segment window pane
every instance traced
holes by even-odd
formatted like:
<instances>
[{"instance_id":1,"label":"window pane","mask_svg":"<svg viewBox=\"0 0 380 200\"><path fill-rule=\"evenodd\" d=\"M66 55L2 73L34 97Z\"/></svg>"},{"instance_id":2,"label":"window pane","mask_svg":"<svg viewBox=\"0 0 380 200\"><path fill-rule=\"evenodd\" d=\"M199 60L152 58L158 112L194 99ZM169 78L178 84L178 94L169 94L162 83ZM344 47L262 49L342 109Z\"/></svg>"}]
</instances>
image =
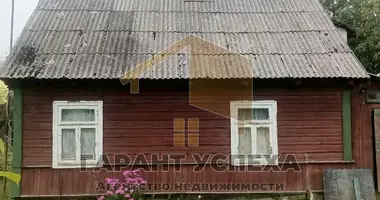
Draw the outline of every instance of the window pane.
<instances>
[{"instance_id":1,"label":"window pane","mask_svg":"<svg viewBox=\"0 0 380 200\"><path fill-rule=\"evenodd\" d=\"M76 142L75 133L75 129L62 129L62 152L61 156L62 160L75 160L76 158Z\"/></svg>"},{"instance_id":2,"label":"window pane","mask_svg":"<svg viewBox=\"0 0 380 200\"><path fill-rule=\"evenodd\" d=\"M247 154L252 154L252 143L251 128L239 128L238 131L238 138L239 136L238 145L238 153L240 154L249 155Z\"/></svg>"},{"instance_id":3,"label":"window pane","mask_svg":"<svg viewBox=\"0 0 380 200\"><path fill-rule=\"evenodd\" d=\"M94 160L95 158L95 128L82 128L81 131L81 160Z\"/></svg>"},{"instance_id":4,"label":"window pane","mask_svg":"<svg viewBox=\"0 0 380 200\"><path fill-rule=\"evenodd\" d=\"M271 154L270 149L270 141L269 136L270 132L269 131L269 127L258 127L257 130L257 153L260 154Z\"/></svg>"},{"instance_id":5,"label":"window pane","mask_svg":"<svg viewBox=\"0 0 380 200\"><path fill-rule=\"evenodd\" d=\"M65 122L72 122L76 121L83 122L95 121L95 113L94 109L62 109L61 118L62 121Z\"/></svg>"},{"instance_id":6,"label":"window pane","mask_svg":"<svg viewBox=\"0 0 380 200\"><path fill-rule=\"evenodd\" d=\"M269 118L269 111L267 108L249 109L250 108L246 109L247 108L243 109L238 109L238 120L268 120Z\"/></svg>"}]
</instances>

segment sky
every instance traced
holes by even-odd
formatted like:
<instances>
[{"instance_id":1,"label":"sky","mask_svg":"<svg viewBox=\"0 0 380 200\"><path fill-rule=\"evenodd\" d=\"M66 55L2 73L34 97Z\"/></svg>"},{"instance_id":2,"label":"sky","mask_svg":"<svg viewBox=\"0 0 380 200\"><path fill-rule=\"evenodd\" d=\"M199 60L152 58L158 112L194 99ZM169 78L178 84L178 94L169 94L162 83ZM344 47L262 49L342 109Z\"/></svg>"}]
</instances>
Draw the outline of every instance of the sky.
<instances>
[{"instance_id":1,"label":"sky","mask_svg":"<svg viewBox=\"0 0 380 200\"><path fill-rule=\"evenodd\" d=\"M0 60L3 60L9 52L10 39L11 19L11 4L12 0L0 0L0 28L1 26L0 33ZM14 36L14 42L18 38L24 26L38 3L38 0L13 0L15 1Z\"/></svg>"}]
</instances>

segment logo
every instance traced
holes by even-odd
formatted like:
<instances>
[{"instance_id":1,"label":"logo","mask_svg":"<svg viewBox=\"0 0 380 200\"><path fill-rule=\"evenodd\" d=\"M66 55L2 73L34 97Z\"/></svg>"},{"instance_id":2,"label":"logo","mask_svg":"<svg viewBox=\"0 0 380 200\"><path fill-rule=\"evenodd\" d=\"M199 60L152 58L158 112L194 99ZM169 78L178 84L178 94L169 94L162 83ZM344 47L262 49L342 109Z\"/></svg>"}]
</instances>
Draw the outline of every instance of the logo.
<instances>
[{"instance_id":1,"label":"logo","mask_svg":"<svg viewBox=\"0 0 380 200\"><path fill-rule=\"evenodd\" d=\"M190 35L173 44L166 49L160 52L155 54L150 58L139 64L127 72L119 79L123 85L130 84L130 92L137 95L140 91L139 84L139 78L143 75L154 71L155 67L163 63L171 58L180 54L185 56L181 59L185 61L179 66L169 66L181 68L183 77L189 79L189 104L199 108L230 119L229 107L230 100L225 98L225 105L215 106L216 99L221 104L221 99L217 99L214 92L227 92L230 90L243 94L243 100L252 101L253 91L253 85L252 81L253 73L253 69L251 60L241 54L235 53L227 49L214 44L194 35ZM238 96L239 100L241 100L242 96ZM179 69L168 69L174 71Z\"/></svg>"},{"instance_id":2,"label":"logo","mask_svg":"<svg viewBox=\"0 0 380 200\"><path fill-rule=\"evenodd\" d=\"M198 147L199 145L199 119L195 118L190 118L186 119L182 118L176 118L173 120L174 132L174 146L177 147L183 147L187 146L192 147Z\"/></svg>"},{"instance_id":3,"label":"logo","mask_svg":"<svg viewBox=\"0 0 380 200\"><path fill-rule=\"evenodd\" d=\"M180 70L184 78L189 80L189 103L190 105L226 118L230 118L230 101L234 100L228 98L232 92L243 95L237 95L235 100L240 100L252 101L253 97L253 85L252 81L253 73L252 62L247 57L229 50L207 41L197 36L189 35L173 44L164 50L155 54L150 58L139 64L125 74L120 80L123 85L130 84L130 90L131 94L139 94L140 90L139 83L139 78L145 74L154 74L155 67L163 64L174 56L181 55L181 61L179 66L169 66L173 71ZM174 147L199 147L199 119L195 118L183 119L185 118L173 118L174 140ZM233 46L228 43L228 47ZM182 69L173 69L177 67Z\"/></svg>"}]
</instances>

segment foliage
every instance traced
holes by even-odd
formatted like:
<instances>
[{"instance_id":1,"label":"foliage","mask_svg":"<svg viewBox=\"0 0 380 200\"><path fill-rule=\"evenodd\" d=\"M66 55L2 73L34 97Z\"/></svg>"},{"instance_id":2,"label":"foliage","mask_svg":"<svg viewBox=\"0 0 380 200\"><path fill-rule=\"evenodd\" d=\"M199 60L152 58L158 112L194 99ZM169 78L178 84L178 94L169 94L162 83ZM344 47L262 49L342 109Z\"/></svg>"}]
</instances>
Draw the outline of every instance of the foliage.
<instances>
[{"instance_id":1,"label":"foliage","mask_svg":"<svg viewBox=\"0 0 380 200\"><path fill-rule=\"evenodd\" d=\"M1 199L8 199L10 198L11 190L11 181L16 182L14 183L19 183L21 176L7 171L11 170L12 151L8 151L6 155L5 146L6 145L11 145L7 143L4 143L2 139L0 139L0 189L0 193ZM6 110L6 106L2 104L8 103L7 102L8 96L8 87L3 83L5 82L0 81L0 136L2 137L6 135L7 135L5 126L8 126L7 121L8 116L7 115ZM6 163L6 157L8 158ZM1 66L1 62L0 60L0 64Z\"/></svg>"},{"instance_id":2,"label":"foliage","mask_svg":"<svg viewBox=\"0 0 380 200\"><path fill-rule=\"evenodd\" d=\"M359 59L369 72L376 73L380 73L380 0L321 0L323 5L329 12L332 18L352 28L356 31L356 38L349 38L349 44Z\"/></svg>"},{"instance_id":3,"label":"foliage","mask_svg":"<svg viewBox=\"0 0 380 200\"><path fill-rule=\"evenodd\" d=\"M141 188L145 185L146 185L146 180L140 177L140 171L138 170L135 170L131 171L124 171L123 173L123 177L122 179L116 178L117 179L107 178L105 179L107 188L107 192L103 195L98 198L98 200L142 200L143 198L143 192Z\"/></svg>"},{"instance_id":4,"label":"foliage","mask_svg":"<svg viewBox=\"0 0 380 200\"><path fill-rule=\"evenodd\" d=\"M0 104L3 104L7 102L8 92L8 88L3 81L0 81Z\"/></svg>"},{"instance_id":5,"label":"foliage","mask_svg":"<svg viewBox=\"0 0 380 200\"><path fill-rule=\"evenodd\" d=\"M2 177L0 179L0 199L10 199L11 191L11 181ZM5 153L2 151L0 151L0 171L5 171ZM6 165L7 170L10 170L11 168L12 153L9 150L8 154L7 167ZM4 188L4 184L6 180L6 188Z\"/></svg>"},{"instance_id":6,"label":"foliage","mask_svg":"<svg viewBox=\"0 0 380 200\"><path fill-rule=\"evenodd\" d=\"M14 182L18 184L20 182L21 178L22 177L18 174L17 174L11 172L7 172L0 170L0 177L5 177ZM5 145L2 139L0 139L0 149L1 155L0 153L1 158L4 158L5 156ZM10 168L9 163L7 163L8 167L9 170ZM4 162L0 163L4 165L2 165L3 167L5 164ZM8 155L9 157L9 153L8 151Z\"/></svg>"}]
</instances>

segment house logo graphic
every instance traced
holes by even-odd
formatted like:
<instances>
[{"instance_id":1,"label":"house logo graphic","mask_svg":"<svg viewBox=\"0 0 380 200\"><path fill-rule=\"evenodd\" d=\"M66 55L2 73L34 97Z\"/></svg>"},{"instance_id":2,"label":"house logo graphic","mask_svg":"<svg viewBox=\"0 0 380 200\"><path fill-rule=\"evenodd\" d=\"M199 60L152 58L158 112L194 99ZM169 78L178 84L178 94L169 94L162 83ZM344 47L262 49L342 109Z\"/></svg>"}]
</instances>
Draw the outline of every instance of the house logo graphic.
<instances>
[{"instance_id":1,"label":"house logo graphic","mask_svg":"<svg viewBox=\"0 0 380 200\"><path fill-rule=\"evenodd\" d=\"M174 146L177 147L183 147L187 146L192 147L198 147L199 145L199 119L195 118L190 118L186 119L182 118L176 118L173 120L174 124L173 123L174 131ZM187 137L187 141L186 143L186 139Z\"/></svg>"},{"instance_id":2,"label":"house logo graphic","mask_svg":"<svg viewBox=\"0 0 380 200\"><path fill-rule=\"evenodd\" d=\"M228 88L236 88L244 92L245 100L252 101L253 95L253 68L251 60L243 55L231 51L227 48L233 48L233 44L226 44L227 49L193 35L189 35L171 45L165 49L139 64L124 74L120 80L123 85L130 84L130 92L133 94L139 94L139 79L145 73L154 71L156 66L163 64L172 57L183 53L187 59L186 63L180 66L168 66L171 67L180 67L185 71L184 79L189 79L189 104L200 109L222 116L226 118L230 118L229 105L229 100L227 109L226 106L218 106L218 99L227 97L219 96ZM173 119L174 135L174 146L199 146L199 119Z\"/></svg>"}]
</instances>

